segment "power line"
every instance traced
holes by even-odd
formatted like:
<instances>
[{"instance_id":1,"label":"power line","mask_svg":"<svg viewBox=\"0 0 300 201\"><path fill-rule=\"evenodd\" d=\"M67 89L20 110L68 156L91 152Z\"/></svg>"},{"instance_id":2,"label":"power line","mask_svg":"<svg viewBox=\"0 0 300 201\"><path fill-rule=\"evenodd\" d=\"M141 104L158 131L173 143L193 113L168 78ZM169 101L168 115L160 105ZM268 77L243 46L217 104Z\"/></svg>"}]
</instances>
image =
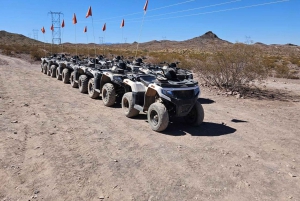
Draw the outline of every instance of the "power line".
<instances>
[{"instance_id":1,"label":"power line","mask_svg":"<svg viewBox=\"0 0 300 201\"><path fill-rule=\"evenodd\" d=\"M197 0L190 0L186 1L178 3L165 6L157 8L147 10L147 12L152 11L158 10L171 7L179 5L188 3L196 1ZM120 16L112 17L113 18L108 18L101 20L101 22L104 21L112 19L114 19L122 17L135 15L143 13L144 12L136 12L134 13L128 14Z\"/></svg>"},{"instance_id":2,"label":"power line","mask_svg":"<svg viewBox=\"0 0 300 201\"><path fill-rule=\"evenodd\" d=\"M282 0L280 1L269 2L265 3L252 5L240 7L226 9L214 11L199 13L187 15L178 16L172 17L162 18L147 20L147 19L144 21L155 21L160 20L173 19L187 17L201 15L216 13L230 11L243 9L248 8L263 6L268 5L281 3L291 1L289 0ZM139 21L129 21L131 22L141 22ZM128 21L130 20L126 20Z\"/></svg>"},{"instance_id":3,"label":"power line","mask_svg":"<svg viewBox=\"0 0 300 201\"><path fill-rule=\"evenodd\" d=\"M155 16L147 16L145 20L146 21L155 21L160 20L173 19L187 17L201 15L217 13L222 12L237 10L248 8L257 7L281 3L288 2L291 0L279 0L281 1L276 1L264 3L251 5L247 6L238 7L226 9L213 11L198 13L188 15L184 15L178 16L161 18L153 19L146 19ZM140 22L140 18L134 18L132 19L127 19L127 22ZM220 4L215 4L206 6L204 7L211 7L219 5ZM225 4L234 3L235 1L232 1L223 3L221 4ZM172 14L186 11L188 10L184 10L182 11L172 12L174 13ZM194 9L199 9L201 8L201 7L197 8ZM236 0L237 3L237 1L242 1L240 0ZM112 22L117 22L115 21L109 21ZM165 14L160 14L163 15L167 15ZM189 9L192 10L194 10L193 9ZM170 12L169 14L171 14ZM157 16L159 16L158 14ZM99 20L98 22L100 22Z\"/></svg>"},{"instance_id":4,"label":"power line","mask_svg":"<svg viewBox=\"0 0 300 201\"><path fill-rule=\"evenodd\" d=\"M216 4L205 6L195 8L184 10L173 12L156 15L148 16L146 17L148 18L160 16L172 14L176 14L178 13L190 11L197 10L205 8L220 6L222 5L234 3L242 1L243 0L233 0L235 1L231 1L222 3ZM127 19L127 21L130 20L134 20L139 19L141 18L135 18L133 19Z\"/></svg>"}]
</instances>

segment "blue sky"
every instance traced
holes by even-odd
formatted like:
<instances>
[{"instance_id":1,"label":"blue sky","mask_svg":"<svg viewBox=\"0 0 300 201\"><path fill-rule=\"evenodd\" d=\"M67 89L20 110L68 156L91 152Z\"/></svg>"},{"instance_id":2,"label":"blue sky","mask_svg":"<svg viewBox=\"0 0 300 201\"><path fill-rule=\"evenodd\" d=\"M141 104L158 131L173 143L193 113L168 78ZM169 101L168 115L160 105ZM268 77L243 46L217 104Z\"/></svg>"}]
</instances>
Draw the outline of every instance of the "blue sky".
<instances>
[{"instance_id":1,"label":"blue sky","mask_svg":"<svg viewBox=\"0 0 300 201\"><path fill-rule=\"evenodd\" d=\"M65 19L65 27L62 31L63 35L63 42L75 42L75 25L72 24L73 13L76 13L78 22L76 25L76 41L79 43L94 42L94 35L96 44L100 42L99 37L105 37L105 42L111 42L116 43L124 41L126 37L127 42L141 41L141 42L164 39L181 41L193 38L201 35L208 31L212 31L222 39L232 42L244 42L248 36L255 42L262 42L268 44L282 44L291 43L300 45L300 0L288 0L284 1L276 0L149 0L148 10L145 16L141 35L139 38L143 16L143 7L146 0L87 0L83 1L35 0L0 0L1 4L0 25L0 30L4 30L9 32L23 34L23 35L33 37L33 29L38 29L38 39L42 41L50 42L52 38L50 27L51 27L51 15L47 14L50 11L63 13L62 19ZM93 17L85 18L89 6L92 6ZM120 25L123 18L125 19L125 27L121 30ZM102 30L102 26L106 21L107 29L105 33ZM44 25L46 32L43 36L40 30ZM83 30L86 25L89 31L83 34Z\"/></svg>"}]
</instances>

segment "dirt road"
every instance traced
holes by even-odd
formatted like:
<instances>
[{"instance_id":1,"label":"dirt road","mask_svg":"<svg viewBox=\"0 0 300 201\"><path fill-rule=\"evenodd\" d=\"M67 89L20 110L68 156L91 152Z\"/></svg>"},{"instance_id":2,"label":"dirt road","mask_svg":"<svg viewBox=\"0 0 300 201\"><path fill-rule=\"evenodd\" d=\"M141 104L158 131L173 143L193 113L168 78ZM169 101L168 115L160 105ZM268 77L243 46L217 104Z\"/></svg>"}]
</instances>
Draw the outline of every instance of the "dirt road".
<instances>
[{"instance_id":1,"label":"dirt road","mask_svg":"<svg viewBox=\"0 0 300 201\"><path fill-rule=\"evenodd\" d=\"M161 200L226 200L230 201L251 200L300 200L300 112L300 103L295 100L285 101L271 100L239 99L217 95L215 92L203 87L200 101L205 109L205 123L197 128L189 127L181 120L174 120L164 133L152 132L146 120L146 114L141 114L135 119L126 118L119 105L113 108L105 107L100 99L94 100L67 85L41 73L39 65L32 65L22 60L0 55L4 65L0 65L0 200L111 200L115 201L124 200L150 201ZM300 83L298 82L291 86L300 87ZM285 84L278 81L278 86Z\"/></svg>"}]
</instances>

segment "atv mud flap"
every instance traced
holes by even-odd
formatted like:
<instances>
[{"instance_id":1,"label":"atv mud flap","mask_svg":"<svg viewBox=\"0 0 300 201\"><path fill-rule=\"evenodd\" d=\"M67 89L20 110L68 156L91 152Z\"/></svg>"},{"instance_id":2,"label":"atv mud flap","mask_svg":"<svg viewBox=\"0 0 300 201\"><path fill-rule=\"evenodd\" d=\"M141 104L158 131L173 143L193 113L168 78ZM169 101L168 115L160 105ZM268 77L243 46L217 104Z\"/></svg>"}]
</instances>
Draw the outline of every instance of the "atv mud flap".
<instances>
[{"instance_id":1,"label":"atv mud flap","mask_svg":"<svg viewBox=\"0 0 300 201\"><path fill-rule=\"evenodd\" d=\"M78 84L79 76L78 69L76 68L74 68L74 69L75 82L77 82Z\"/></svg>"},{"instance_id":2,"label":"atv mud flap","mask_svg":"<svg viewBox=\"0 0 300 201\"><path fill-rule=\"evenodd\" d=\"M102 75L99 74L98 73L94 79L94 86L95 92L96 90L99 94L100 92L100 83Z\"/></svg>"}]
</instances>

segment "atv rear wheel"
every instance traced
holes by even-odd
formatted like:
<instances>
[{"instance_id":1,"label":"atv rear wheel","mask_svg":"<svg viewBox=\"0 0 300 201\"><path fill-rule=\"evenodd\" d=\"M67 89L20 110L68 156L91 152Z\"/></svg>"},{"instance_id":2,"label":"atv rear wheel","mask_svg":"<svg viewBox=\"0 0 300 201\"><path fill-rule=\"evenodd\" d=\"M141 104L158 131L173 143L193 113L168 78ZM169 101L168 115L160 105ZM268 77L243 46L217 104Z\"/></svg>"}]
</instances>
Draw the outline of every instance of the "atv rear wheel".
<instances>
[{"instance_id":1,"label":"atv rear wheel","mask_svg":"<svg viewBox=\"0 0 300 201\"><path fill-rule=\"evenodd\" d=\"M56 76L56 66L54 65L52 65L50 69L50 71L51 77L55 78Z\"/></svg>"},{"instance_id":2,"label":"atv rear wheel","mask_svg":"<svg viewBox=\"0 0 300 201\"><path fill-rule=\"evenodd\" d=\"M122 108L125 114L125 116L130 118L133 117L137 116L139 114L139 110L135 109L133 104L132 93L133 92L128 92L124 94L122 98Z\"/></svg>"},{"instance_id":3,"label":"atv rear wheel","mask_svg":"<svg viewBox=\"0 0 300 201\"><path fill-rule=\"evenodd\" d=\"M189 124L193 126L198 126L203 123L204 117L204 110L201 104L197 101L187 116L184 117L185 121Z\"/></svg>"},{"instance_id":4,"label":"atv rear wheel","mask_svg":"<svg viewBox=\"0 0 300 201\"><path fill-rule=\"evenodd\" d=\"M91 78L88 83L88 93L90 98L95 99L99 97L100 93L95 90L94 78Z\"/></svg>"},{"instance_id":5,"label":"atv rear wheel","mask_svg":"<svg viewBox=\"0 0 300 201\"><path fill-rule=\"evenodd\" d=\"M65 68L66 69L63 69L62 75L62 79L63 83L68 84L70 81L70 73L69 69Z\"/></svg>"},{"instance_id":6,"label":"atv rear wheel","mask_svg":"<svg viewBox=\"0 0 300 201\"><path fill-rule=\"evenodd\" d=\"M44 73L44 64L41 64L41 72Z\"/></svg>"},{"instance_id":7,"label":"atv rear wheel","mask_svg":"<svg viewBox=\"0 0 300 201\"><path fill-rule=\"evenodd\" d=\"M151 104L148 110L147 115L148 122L150 125L151 129L155 131L160 132L166 129L169 123L169 116L168 112L166 108L162 103L156 102L152 104Z\"/></svg>"},{"instance_id":8,"label":"atv rear wheel","mask_svg":"<svg viewBox=\"0 0 300 201\"><path fill-rule=\"evenodd\" d=\"M47 68L47 73L45 73L49 76L51 76L50 65L48 65Z\"/></svg>"},{"instance_id":9,"label":"atv rear wheel","mask_svg":"<svg viewBox=\"0 0 300 201\"><path fill-rule=\"evenodd\" d=\"M57 68L56 69L56 79L58 80L62 80L61 69L63 68L59 67Z\"/></svg>"},{"instance_id":10,"label":"atv rear wheel","mask_svg":"<svg viewBox=\"0 0 300 201\"><path fill-rule=\"evenodd\" d=\"M78 88L78 84L79 83L75 82L75 74L74 70L71 74L70 79L70 81L72 88Z\"/></svg>"},{"instance_id":11,"label":"atv rear wheel","mask_svg":"<svg viewBox=\"0 0 300 201\"><path fill-rule=\"evenodd\" d=\"M114 85L110 83L107 83L103 86L102 91L102 98L104 105L109 107L113 105L114 105L114 104L116 100L116 95Z\"/></svg>"},{"instance_id":12,"label":"atv rear wheel","mask_svg":"<svg viewBox=\"0 0 300 201\"><path fill-rule=\"evenodd\" d=\"M81 75L79 78L78 82L79 90L81 93L87 93L88 91L88 77L85 75Z\"/></svg>"}]
</instances>

